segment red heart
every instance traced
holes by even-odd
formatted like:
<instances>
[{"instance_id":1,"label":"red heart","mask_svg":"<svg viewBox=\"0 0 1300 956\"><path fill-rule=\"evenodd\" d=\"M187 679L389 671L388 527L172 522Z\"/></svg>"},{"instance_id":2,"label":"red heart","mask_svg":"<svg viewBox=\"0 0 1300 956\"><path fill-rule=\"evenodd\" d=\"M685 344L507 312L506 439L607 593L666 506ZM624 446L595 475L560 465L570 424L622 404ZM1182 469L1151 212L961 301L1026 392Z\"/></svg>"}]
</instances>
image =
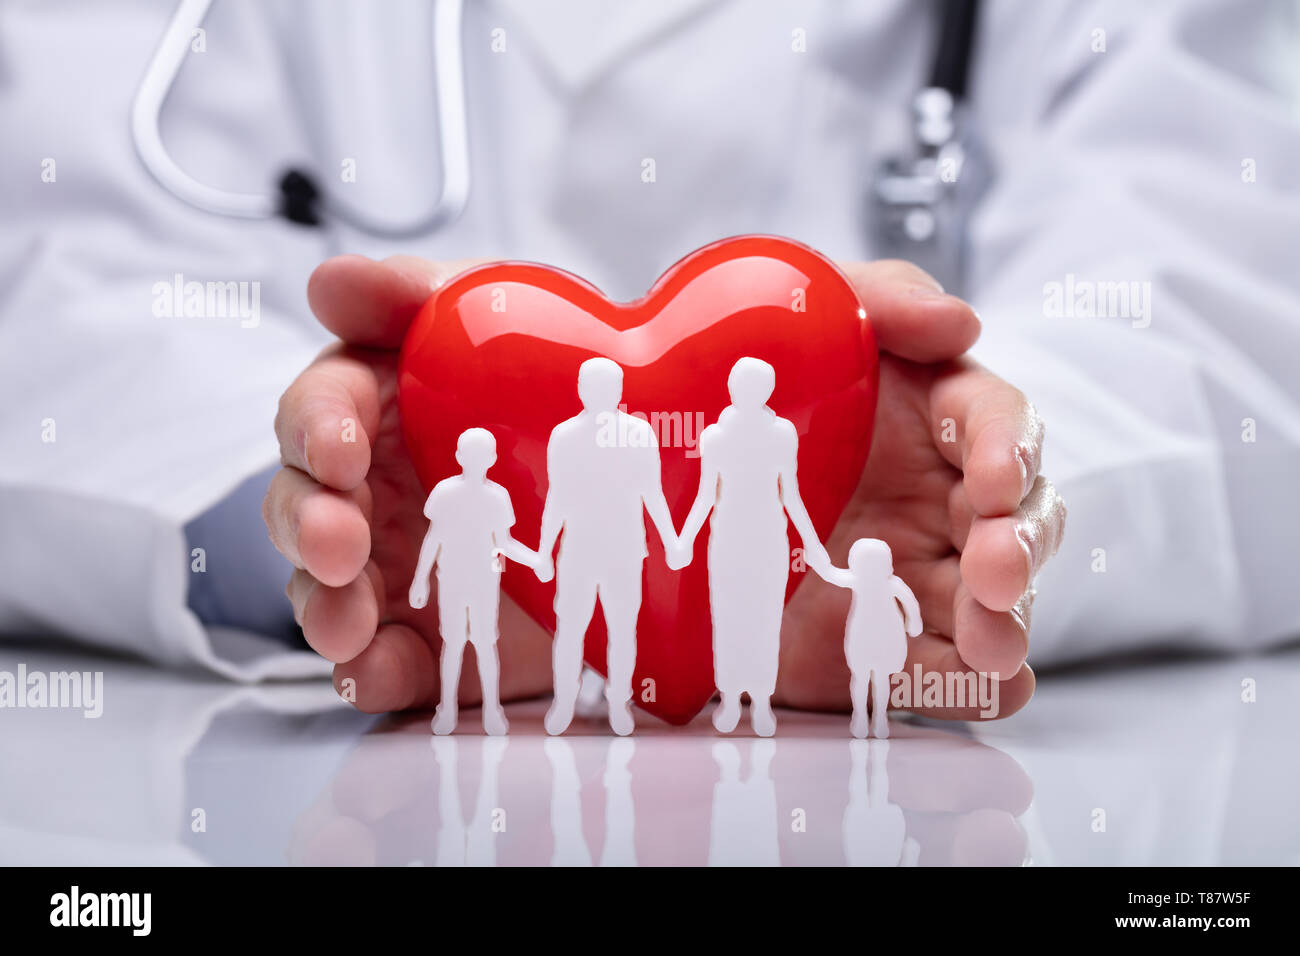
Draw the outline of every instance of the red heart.
<instances>
[{"instance_id":1,"label":"red heart","mask_svg":"<svg viewBox=\"0 0 1300 956\"><path fill-rule=\"evenodd\" d=\"M514 534L523 543L536 548L547 485L546 450L551 429L581 409L576 389L578 366L593 356L607 356L624 368L624 402L629 413L658 414L664 490L678 530L697 492L700 472L695 444L703 425L713 423L728 402L727 376L736 359L750 355L771 363L777 375L770 407L797 427L799 487L815 527L824 541L858 482L870 445L878 387L878 355L866 314L849 282L829 260L802 244L778 237L744 236L712 243L669 268L644 298L627 304L611 302L590 284L568 273L535 263L499 262L474 269L449 281L425 304L406 336L401 354L399 400L406 444L425 489L460 470L453 459L458 434L469 427L486 427L496 436L499 457L489 476L509 490L517 518ZM686 723L715 692L705 553L707 524L695 543L695 560L682 573L668 570L658 536L651 531L637 638L634 703L672 723ZM554 633L554 582L542 585L529 569L510 563L502 581L508 594L544 627ZM606 628L598 610L586 637L585 659L604 674ZM786 600L803 577L792 572Z\"/></svg>"}]
</instances>

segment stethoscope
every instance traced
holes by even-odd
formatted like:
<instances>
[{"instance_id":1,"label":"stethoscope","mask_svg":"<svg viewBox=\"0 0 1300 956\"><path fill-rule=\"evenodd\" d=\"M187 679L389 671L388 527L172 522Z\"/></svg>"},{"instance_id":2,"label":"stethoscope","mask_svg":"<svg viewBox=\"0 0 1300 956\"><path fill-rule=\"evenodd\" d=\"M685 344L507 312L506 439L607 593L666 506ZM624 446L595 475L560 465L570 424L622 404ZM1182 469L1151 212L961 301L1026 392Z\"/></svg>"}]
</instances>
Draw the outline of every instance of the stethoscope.
<instances>
[{"instance_id":1,"label":"stethoscope","mask_svg":"<svg viewBox=\"0 0 1300 956\"><path fill-rule=\"evenodd\" d=\"M299 224L321 225L331 217L380 238L406 238L428 234L454 221L465 207L471 180L461 33L462 0L432 0L432 39L442 180L441 193L432 209L416 221L400 224L377 222L322 191L308 172L292 168L281 176L274 191L238 194L201 183L180 168L167 151L160 134L161 111L196 32L211 6L211 0L181 0L152 58L132 107L132 131L137 151L146 169L167 192L205 212L247 219L269 219L280 216ZM870 200L874 205L873 255L902 257L921 264L950 288L958 284L964 260L962 243L966 216L982 185L981 154L974 148L961 114L973 44L977 0L939 0L939 30L929 84L917 93L912 104L915 147L911 153L885 160L873 176Z\"/></svg>"},{"instance_id":2,"label":"stethoscope","mask_svg":"<svg viewBox=\"0 0 1300 956\"><path fill-rule=\"evenodd\" d=\"M960 292L965 278L967 226L971 211L991 179L988 160L971 125L969 111L964 108L974 42L978 0L939 0L939 26L929 83L915 94L912 103L912 151L884 159L874 172L867 201L871 204L872 255L882 258L899 258L914 262L936 277L947 290Z\"/></svg>"},{"instance_id":3,"label":"stethoscope","mask_svg":"<svg viewBox=\"0 0 1300 956\"><path fill-rule=\"evenodd\" d=\"M441 192L432 209L415 221L396 224L381 222L362 214L320 189L309 172L290 168L279 178L276 190L263 193L239 193L216 188L194 179L173 160L159 134L161 111L195 35L211 6L211 0L181 0L150 62L132 106L131 126L135 146L143 165L164 190L200 210L219 215L256 220L281 216L300 225L322 225L326 218L337 219L374 236L397 239L425 235L449 224L461 214L469 195L470 169L466 100L461 41L462 0L432 0L432 38L439 148L442 173Z\"/></svg>"}]
</instances>

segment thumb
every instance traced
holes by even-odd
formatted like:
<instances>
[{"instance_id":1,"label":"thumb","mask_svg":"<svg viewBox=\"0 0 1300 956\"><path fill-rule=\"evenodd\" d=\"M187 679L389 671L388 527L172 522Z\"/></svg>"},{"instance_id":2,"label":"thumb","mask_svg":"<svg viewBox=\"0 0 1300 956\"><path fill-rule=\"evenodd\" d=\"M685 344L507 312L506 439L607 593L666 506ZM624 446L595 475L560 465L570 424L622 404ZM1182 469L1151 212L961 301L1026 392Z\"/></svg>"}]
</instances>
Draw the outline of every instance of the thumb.
<instances>
[{"instance_id":1,"label":"thumb","mask_svg":"<svg viewBox=\"0 0 1300 956\"><path fill-rule=\"evenodd\" d=\"M394 256L379 262L356 254L329 258L315 269L308 282L307 296L310 307L323 326L347 343L360 346L395 349L400 346L407 329L419 310L436 289L456 274L489 261L485 259L434 261L408 256Z\"/></svg>"},{"instance_id":2,"label":"thumb","mask_svg":"<svg viewBox=\"0 0 1300 956\"><path fill-rule=\"evenodd\" d=\"M973 309L960 298L944 293L939 283L921 268L901 260L880 260L872 262L839 263L840 267L853 286L868 315L870 324L880 350L914 362L932 363L953 359L967 351L979 337L980 321Z\"/></svg>"}]
</instances>

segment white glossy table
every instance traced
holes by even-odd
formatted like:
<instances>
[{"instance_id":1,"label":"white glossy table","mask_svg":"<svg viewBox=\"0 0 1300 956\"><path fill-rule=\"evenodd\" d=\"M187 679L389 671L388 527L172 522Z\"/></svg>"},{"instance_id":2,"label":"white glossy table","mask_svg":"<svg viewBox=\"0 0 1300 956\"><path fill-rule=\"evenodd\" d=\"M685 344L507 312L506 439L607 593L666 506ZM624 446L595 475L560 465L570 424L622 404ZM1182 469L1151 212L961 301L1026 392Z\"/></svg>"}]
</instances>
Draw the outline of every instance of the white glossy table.
<instances>
[{"instance_id":1,"label":"white glossy table","mask_svg":"<svg viewBox=\"0 0 1300 956\"><path fill-rule=\"evenodd\" d=\"M617 740L596 717L579 718L565 738L547 739L541 728L544 700L507 707L513 733L503 740L478 736L478 711L466 710L456 737L432 739L427 715L378 719L354 713L324 683L237 687L44 645L0 644L0 671L104 671L104 710L98 720L69 709L0 709L0 863L72 864L841 864L1300 864L1300 735L1296 730L1300 650L1267 657L1134 664L1043 677L1031 706L1008 720L977 726L894 718L889 742L850 741L846 716L780 712L777 738L717 737L704 714L688 728L670 728L642 715L636 736ZM1253 678L1258 702L1243 702L1242 681Z\"/></svg>"}]
</instances>

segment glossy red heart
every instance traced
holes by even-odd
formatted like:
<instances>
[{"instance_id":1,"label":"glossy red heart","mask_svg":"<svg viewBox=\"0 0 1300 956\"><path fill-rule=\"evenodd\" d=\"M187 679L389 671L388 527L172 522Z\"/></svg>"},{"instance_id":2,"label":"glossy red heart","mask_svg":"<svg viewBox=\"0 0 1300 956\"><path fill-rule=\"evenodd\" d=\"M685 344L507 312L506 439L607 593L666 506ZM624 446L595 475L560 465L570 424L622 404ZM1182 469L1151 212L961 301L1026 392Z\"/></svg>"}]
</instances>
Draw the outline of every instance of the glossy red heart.
<instances>
[{"instance_id":1,"label":"glossy red heart","mask_svg":"<svg viewBox=\"0 0 1300 956\"><path fill-rule=\"evenodd\" d=\"M406 336L401 354L399 402L406 444L426 490L459 470L453 458L457 437L466 427L486 427L498 441L498 462L488 474L510 492L517 519L515 538L536 548L547 485L546 450L551 429L581 410L575 384L581 362L602 355L623 366L625 410L650 416L660 440L664 490L678 530L698 490L698 433L728 404L727 375L741 356L762 358L776 369L776 387L769 404L777 414L794 422L799 436L798 473L801 492L817 531L826 539L859 479L869 450L878 390L878 351L865 313L850 283L829 260L802 244L778 237L746 236L719 241L692 253L667 270L645 297L632 303L613 303L587 282L552 267L522 262L497 262L463 273L439 289L422 309ZM695 543L695 559L684 572L669 571L658 536L650 530L638 638L633 702L672 723L686 723L710 700L714 687L706 560L707 524ZM554 632L554 583L540 584L530 569L511 563L503 577L505 591L545 628ZM598 608L586 638L585 660L605 673L605 626ZM797 573L799 536L791 529L792 562ZM804 577L791 573L787 599Z\"/></svg>"}]
</instances>

